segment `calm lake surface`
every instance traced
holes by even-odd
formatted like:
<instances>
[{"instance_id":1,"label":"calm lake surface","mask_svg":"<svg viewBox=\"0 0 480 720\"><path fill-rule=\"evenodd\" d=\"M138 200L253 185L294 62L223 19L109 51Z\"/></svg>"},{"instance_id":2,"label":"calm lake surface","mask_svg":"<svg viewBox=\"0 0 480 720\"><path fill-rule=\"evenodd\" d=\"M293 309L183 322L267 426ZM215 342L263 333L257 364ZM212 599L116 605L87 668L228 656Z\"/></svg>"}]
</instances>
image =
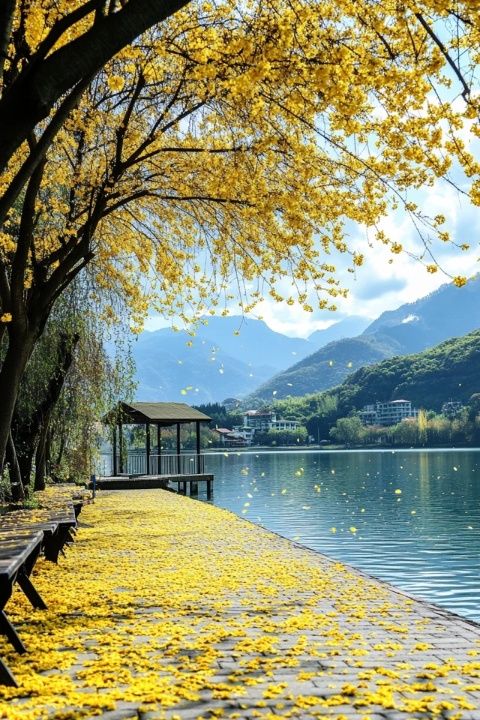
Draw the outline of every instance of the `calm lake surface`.
<instances>
[{"instance_id":1,"label":"calm lake surface","mask_svg":"<svg viewBox=\"0 0 480 720\"><path fill-rule=\"evenodd\" d=\"M336 559L346 562L407 591L470 618L480 621L480 450L455 450L413 451L336 451L248 452L206 455L206 470L215 474L213 503Z\"/></svg>"}]
</instances>

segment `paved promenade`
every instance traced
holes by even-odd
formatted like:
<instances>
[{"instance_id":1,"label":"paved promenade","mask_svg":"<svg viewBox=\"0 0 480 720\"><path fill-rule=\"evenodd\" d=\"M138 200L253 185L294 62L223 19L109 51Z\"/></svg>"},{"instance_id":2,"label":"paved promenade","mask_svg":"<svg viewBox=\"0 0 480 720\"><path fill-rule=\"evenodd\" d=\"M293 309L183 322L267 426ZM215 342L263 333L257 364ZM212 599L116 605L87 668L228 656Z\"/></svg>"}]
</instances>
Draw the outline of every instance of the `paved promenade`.
<instances>
[{"instance_id":1,"label":"paved promenade","mask_svg":"<svg viewBox=\"0 0 480 720\"><path fill-rule=\"evenodd\" d=\"M47 611L32 611L19 594L6 607L30 650L29 656L18 657L0 640L0 650L21 682L20 690L0 688L0 718L11 720L73 720L101 715L105 719L178 720L217 718L303 718L367 719L446 718L480 719L480 628L434 607L418 602L387 586L211 506L160 489L101 493L95 504L83 509L77 541L58 566L40 562L34 581L50 607Z\"/></svg>"}]
</instances>

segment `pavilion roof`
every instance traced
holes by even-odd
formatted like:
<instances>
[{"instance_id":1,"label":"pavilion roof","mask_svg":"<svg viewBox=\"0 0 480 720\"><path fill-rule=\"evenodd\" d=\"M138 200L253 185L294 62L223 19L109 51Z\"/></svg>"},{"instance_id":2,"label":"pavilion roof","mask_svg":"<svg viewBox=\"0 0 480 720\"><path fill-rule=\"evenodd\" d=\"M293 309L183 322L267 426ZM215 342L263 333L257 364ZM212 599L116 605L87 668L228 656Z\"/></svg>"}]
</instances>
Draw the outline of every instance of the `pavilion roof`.
<instances>
[{"instance_id":1,"label":"pavilion roof","mask_svg":"<svg viewBox=\"0 0 480 720\"><path fill-rule=\"evenodd\" d=\"M165 402L141 402L127 403L121 402L119 408L123 423L142 424L149 422L161 425L170 425L178 423L198 422L209 422L212 418L185 403Z\"/></svg>"}]
</instances>

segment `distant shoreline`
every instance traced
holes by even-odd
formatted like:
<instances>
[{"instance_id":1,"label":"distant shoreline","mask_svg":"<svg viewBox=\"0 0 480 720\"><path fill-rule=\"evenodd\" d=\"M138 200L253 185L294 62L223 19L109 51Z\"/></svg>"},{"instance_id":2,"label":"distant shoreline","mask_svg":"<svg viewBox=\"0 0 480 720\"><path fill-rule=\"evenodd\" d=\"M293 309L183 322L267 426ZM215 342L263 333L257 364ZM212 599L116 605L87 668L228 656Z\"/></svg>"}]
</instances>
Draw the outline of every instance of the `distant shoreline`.
<instances>
[{"instance_id":1,"label":"distant shoreline","mask_svg":"<svg viewBox=\"0 0 480 720\"><path fill-rule=\"evenodd\" d=\"M224 455L265 453L286 452L371 452L375 451L382 452L411 451L411 452L458 451L480 451L480 447L467 445L447 445L436 446L432 445L423 447L416 446L384 445L380 446L376 445L367 446L363 445L356 446L334 445L325 446L323 445L300 445L298 446L280 446L276 447L266 446L227 447L211 448L204 450L202 454L207 455Z\"/></svg>"}]
</instances>

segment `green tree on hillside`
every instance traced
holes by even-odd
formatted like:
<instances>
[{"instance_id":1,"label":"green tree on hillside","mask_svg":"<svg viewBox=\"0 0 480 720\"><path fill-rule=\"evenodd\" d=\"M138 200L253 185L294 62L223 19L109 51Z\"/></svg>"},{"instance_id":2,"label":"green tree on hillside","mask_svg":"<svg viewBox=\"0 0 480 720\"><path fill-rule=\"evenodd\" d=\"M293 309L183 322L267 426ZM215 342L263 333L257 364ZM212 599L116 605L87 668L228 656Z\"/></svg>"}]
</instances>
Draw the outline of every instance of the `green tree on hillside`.
<instances>
[{"instance_id":1,"label":"green tree on hillside","mask_svg":"<svg viewBox=\"0 0 480 720\"><path fill-rule=\"evenodd\" d=\"M364 436L364 427L360 419L357 415L351 415L353 416L338 419L334 427L330 431L330 436L334 441L347 446L351 446L361 444Z\"/></svg>"}]
</instances>

